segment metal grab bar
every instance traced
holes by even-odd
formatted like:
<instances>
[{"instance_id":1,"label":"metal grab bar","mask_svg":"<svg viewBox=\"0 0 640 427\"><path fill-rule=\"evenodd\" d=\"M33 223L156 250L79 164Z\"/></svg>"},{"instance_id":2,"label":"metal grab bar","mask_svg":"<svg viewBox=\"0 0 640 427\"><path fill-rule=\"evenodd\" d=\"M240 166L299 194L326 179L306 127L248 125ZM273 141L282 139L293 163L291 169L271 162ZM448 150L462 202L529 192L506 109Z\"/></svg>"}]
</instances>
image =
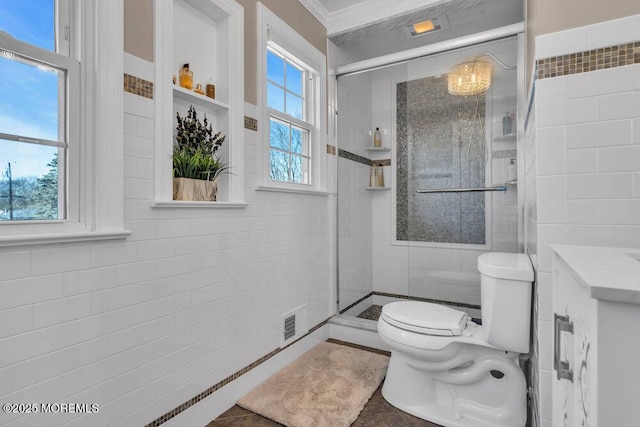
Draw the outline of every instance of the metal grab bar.
<instances>
[{"instance_id":1,"label":"metal grab bar","mask_svg":"<svg viewBox=\"0 0 640 427\"><path fill-rule=\"evenodd\" d=\"M426 189L416 190L417 193L451 193L474 192L478 192L501 191L506 191L508 187L504 186L496 186L494 187L489 187L467 188L463 188L441 189Z\"/></svg>"}]
</instances>

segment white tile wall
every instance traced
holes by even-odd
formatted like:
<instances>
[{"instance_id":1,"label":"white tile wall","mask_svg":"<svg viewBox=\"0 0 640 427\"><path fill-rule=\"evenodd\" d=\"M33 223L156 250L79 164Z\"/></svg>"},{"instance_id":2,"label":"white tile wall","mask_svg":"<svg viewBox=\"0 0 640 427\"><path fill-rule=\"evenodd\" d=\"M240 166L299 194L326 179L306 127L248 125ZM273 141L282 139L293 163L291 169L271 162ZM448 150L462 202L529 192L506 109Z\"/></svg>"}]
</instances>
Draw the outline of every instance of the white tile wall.
<instances>
[{"instance_id":1,"label":"white tile wall","mask_svg":"<svg viewBox=\"0 0 640 427\"><path fill-rule=\"evenodd\" d=\"M246 198L250 205L244 210L156 209L149 207L153 197L154 102L125 92L125 224L134 232L126 241L51 245L18 250L2 249L0 265L0 402L56 402L99 403L101 412L92 416L26 417L0 414L0 425L108 425L144 425L280 346L280 314L305 303L309 306L309 326L314 326L330 316L333 309L335 226L335 198L303 195L255 193L256 172L249 169L257 157L257 133L245 129L244 141L247 160ZM152 80L154 65L127 55L125 62L128 73ZM222 399L224 410L239 396ZM257 117L254 107L246 104L247 115ZM329 159L329 175L335 170L335 160ZM198 418L198 425L205 425L211 419Z\"/></svg>"},{"instance_id":2,"label":"white tile wall","mask_svg":"<svg viewBox=\"0 0 640 427\"><path fill-rule=\"evenodd\" d=\"M551 334L550 330L551 310L551 251L548 244L559 243L640 248L640 134L640 79L640 64L585 73L540 80L536 83L535 101L536 109L534 150L528 150L527 163L536 164L536 173L527 177L527 198L536 210L526 209L527 224L531 233L527 234L527 248L535 248L537 264L538 320L537 328L539 347L539 397L541 425L551 425ZM536 58L544 58L640 40L640 15L539 37L536 40Z\"/></svg>"}]
</instances>

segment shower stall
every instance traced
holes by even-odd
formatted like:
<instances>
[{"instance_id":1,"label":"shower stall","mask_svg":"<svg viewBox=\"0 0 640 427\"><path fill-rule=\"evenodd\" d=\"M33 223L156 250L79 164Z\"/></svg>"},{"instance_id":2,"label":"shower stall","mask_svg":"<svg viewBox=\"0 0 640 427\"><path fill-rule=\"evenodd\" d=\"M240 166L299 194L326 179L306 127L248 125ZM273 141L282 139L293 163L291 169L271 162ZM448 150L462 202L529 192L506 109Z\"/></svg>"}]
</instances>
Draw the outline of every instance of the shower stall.
<instances>
[{"instance_id":1,"label":"shower stall","mask_svg":"<svg viewBox=\"0 0 640 427\"><path fill-rule=\"evenodd\" d=\"M517 94L522 92L522 36L513 36L433 54L396 64L336 76L337 117L336 134L338 213L338 311L342 314L376 320L381 304L407 298L442 303L466 310L474 317L479 317L480 299L480 278L476 265L477 256L487 251L522 252L522 198L518 193L518 134L522 128ZM454 66L475 61L493 65L489 90L473 95L452 94L448 75ZM382 144L374 144L374 131L380 130Z\"/></svg>"}]
</instances>

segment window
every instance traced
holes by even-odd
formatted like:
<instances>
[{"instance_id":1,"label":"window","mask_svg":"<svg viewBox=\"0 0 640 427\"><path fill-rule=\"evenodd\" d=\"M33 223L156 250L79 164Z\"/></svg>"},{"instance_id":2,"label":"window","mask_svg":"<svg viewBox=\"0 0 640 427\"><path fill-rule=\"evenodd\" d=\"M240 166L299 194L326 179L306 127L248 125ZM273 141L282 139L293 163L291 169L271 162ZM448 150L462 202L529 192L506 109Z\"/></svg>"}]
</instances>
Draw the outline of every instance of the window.
<instances>
[{"instance_id":1,"label":"window","mask_svg":"<svg viewBox=\"0 0 640 427\"><path fill-rule=\"evenodd\" d=\"M79 103L78 99L72 95L78 92L67 88L78 85L79 62L69 57L70 47L68 32L70 27L69 10L63 0L55 1L28 0L0 2L0 57L0 91L3 95L0 102L0 221L58 220L67 218L67 197L66 168L71 137L77 137L77 121L69 124L67 120L69 103Z\"/></svg>"},{"instance_id":2,"label":"window","mask_svg":"<svg viewBox=\"0 0 640 427\"><path fill-rule=\"evenodd\" d=\"M313 124L309 122L309 112L314 106L307 107L305 102L309 99L305 94L305 79L311 79L311 73L303 67L294 63L295 58L281 50L278 52L271 46L267 52L267 103L269 110L269 140L270 144L269 163L269 178L274 181L309 184L309 174L310 158L309 141Z\"/></svg>"},{"instance_id":3,"label":"window","mask_svg":"<svg viewBox=\"0 0 640 427\"><path fill-rule=\"evenodd\" d=\"M122 54L122 0L113 0L108 5L98 0L12 0L0 2L0 144L0 246L115 238L124 237L122 209L114 200L122 200L123 135L122 84L123 69Z\"/></svg>"},{"instance_id":4,"label":"window","mask_svg":"<svg viewBox=\"0 0 640 427\"><path fill-rule=\"evenodd\" d=\"M259 103L262 109L263 127L261 148L262 156L262 185L257 189L323 193L326 186L325 158L326 154L326 63L325 56L260 3L258 9L260 34L259 65Z\"/></svg>"}]
</instances>

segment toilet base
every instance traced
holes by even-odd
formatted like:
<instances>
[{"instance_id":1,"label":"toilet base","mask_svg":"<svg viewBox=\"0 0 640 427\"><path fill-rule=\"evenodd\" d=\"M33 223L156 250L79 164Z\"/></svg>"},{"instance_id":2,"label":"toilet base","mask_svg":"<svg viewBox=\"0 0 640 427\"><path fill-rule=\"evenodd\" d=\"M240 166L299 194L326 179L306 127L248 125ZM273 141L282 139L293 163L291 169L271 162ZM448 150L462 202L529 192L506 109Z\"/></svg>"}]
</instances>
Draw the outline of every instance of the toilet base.
<instances>
[{"instance_id":1,"label":"toilet base","mask_svg":"<svg viewBox=\"0 0 640 427\"><path fill-rule=\"evenodd\" d=\"M511 427L524 426L526 422L526 387L524 375L513 359L501 357L500 352L488 349L487 354L481 355L465 366L441 371L433 371L419 368L420 362L401 353L393 352L385 381L382 390L383 397L391 404L401 410L417 417L448 427ZM504 373L503 378L495 378L490 371Z\"/></svg>"}]
</instances>

